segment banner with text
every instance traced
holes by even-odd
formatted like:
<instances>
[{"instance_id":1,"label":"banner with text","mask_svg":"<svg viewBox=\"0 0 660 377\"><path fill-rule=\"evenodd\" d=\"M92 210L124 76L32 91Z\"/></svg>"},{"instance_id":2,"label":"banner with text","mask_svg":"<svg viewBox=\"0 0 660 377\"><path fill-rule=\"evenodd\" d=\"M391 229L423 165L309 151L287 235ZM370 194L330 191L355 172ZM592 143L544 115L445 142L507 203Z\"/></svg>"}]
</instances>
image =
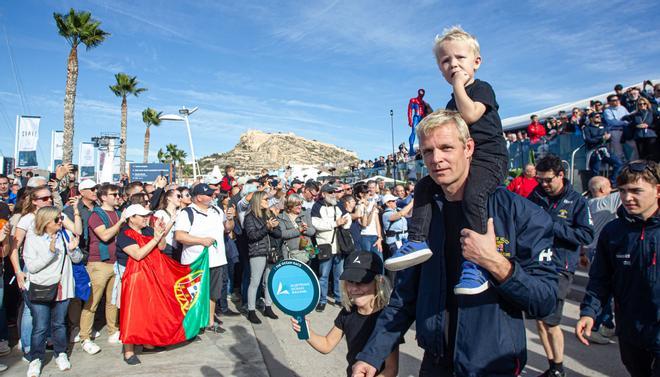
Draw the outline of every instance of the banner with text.
<instances>
[{"instance_id":1,"label":"banner with text","mask_svg":"<svg viewBox=\"0 0 660 377\"><path fill-rule=\"evenodd\" d=\"M84 178L95 178L95 148L93 143L80 143L79 150L79 180L82 180Z\"/></svg>"},{"instance_id":2,"label":"banner with text","mask_svg":"<svg viewBox=\"0 0 660 377\"><path fill-rule=\"evenodd\" d=\"M37 152L39 133L40 117L36 116L18 116L17 121L15 149L16 167L27 168L34 168L38 167Z\"/></svg>"},{"instance_id":3,"label":"banner with text","mask_svg":"<svg viewBox=\"0 0 660 377\"><path fill-rule=\"evenodd\" d=\"M173 165L168 163L131 163L129 167L129 181L153 182L157 177L162 176L166 177L169 183L173 182L175 178L173 170Z\"/></svg>"},{"instance_id":4,"label":"banner with text","mask_svg":"<svg viewBox=\"0 0 660 377\"><path fill-rule=\"evenodd\" d=\"M53 173L58 165L62 164L63 156L63 131L52 131L51 144L50 171Z\"/></svg>"}]
</instances>

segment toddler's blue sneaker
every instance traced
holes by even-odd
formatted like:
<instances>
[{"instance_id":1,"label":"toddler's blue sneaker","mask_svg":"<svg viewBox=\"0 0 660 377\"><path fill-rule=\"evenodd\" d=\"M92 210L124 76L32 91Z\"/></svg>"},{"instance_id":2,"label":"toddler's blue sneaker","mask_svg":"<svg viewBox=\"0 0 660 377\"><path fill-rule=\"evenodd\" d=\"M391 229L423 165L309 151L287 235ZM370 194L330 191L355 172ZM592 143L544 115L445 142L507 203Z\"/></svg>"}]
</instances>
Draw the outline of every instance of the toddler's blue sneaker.
<instances>
[{"instance_id":1,"label":"toddler's blue sneaker","mask_svg":"<svg viewBox=\"0 0 660 377\"><path fill-rule=\"evenodd\" d=\"M384 267L390 271L399 271L422 263L429 259L432 255L432 252L429 248L426 242L417 242L409 241L395 251L393 255L384 261Z\"/></svg>"},{"instance_id":2,"label":"toddler's blue sneaker","mask_svg":"<svg viewBox=\"0 0 660 377\"><path fill-rule=\"evenodd\" d=\"M488 289L488 273L477 265L466 260L462 265L462 273L458 283L454 288L454 293L457 295L476 295Z\"/></svg>"}]
</instances>

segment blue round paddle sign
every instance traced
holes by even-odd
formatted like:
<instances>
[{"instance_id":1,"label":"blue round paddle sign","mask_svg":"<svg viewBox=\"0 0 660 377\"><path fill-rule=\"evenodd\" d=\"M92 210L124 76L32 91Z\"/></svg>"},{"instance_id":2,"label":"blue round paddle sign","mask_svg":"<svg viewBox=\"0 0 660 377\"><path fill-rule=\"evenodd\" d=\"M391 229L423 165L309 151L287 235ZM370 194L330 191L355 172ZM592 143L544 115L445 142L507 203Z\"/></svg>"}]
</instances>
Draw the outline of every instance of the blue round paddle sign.
<instances>
[{"instance_id":1,"label":"blue round paddle sign","mask_svg":"<svg viewBox=\"0 0 660 377\"><path fill-rule=\"evenodd\" d=\"M278 263L272 268L268 278L268 289L273 302L276 306L286 314L293 316L301 326L301 330L298 334L298 339L308 339L309 336L304 316L314 310L319 301L320 291L318 279L312 270L305 264L293 259L287 259Z\"/></svg>"}]
</instances>

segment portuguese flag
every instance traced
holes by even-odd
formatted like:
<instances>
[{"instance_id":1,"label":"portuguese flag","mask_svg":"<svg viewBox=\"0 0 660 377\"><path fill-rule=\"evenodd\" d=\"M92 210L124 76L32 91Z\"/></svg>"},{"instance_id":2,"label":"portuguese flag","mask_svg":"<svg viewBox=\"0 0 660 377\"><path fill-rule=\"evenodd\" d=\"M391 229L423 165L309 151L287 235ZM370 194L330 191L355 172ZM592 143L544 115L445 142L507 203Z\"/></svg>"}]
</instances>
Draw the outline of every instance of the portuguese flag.
<instances>
[{"instance_id":1,"label":"portuguese flag","mask_svg":"<svg viewBox=\"0 0 660 377\"><path fill-rule=\"evenodd\" d=\"M190 265L182 265L155 249L139 262L129 257L122 281L120 320L120 333L122 344L147 344L157 346L164 346L179 343L192 338L198 334L200 329L206 327L209 321L209 271L208 250L206 247L201 255ZM141 247L150 241L153 237L145 236L129 228L124 232Z\"/></svg>"}]
</instances>

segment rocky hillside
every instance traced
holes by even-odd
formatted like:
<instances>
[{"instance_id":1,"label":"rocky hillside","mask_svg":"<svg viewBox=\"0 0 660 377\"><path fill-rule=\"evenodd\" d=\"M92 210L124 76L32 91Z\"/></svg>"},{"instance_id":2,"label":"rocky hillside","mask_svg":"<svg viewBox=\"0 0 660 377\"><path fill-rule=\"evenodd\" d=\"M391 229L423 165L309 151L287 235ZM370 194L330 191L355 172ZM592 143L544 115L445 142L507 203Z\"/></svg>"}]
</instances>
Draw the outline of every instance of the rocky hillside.
<instances>
[{"instance_id":1,"label":"rocky hillside","mask_svg":"<svg viewBox=\"0 0 660 377\"><path fill-rule=\"evenodd\" d=\"M333 166L340 170L358 162L357 156L354 152L343 149L333 145L303 138L290 133L280 133L272 134L250 129L246 133L242 134L239 141L233 149L225 153L212 155L201 158L199 162L202 173L210 172L215 164L221 168L230 163L235 166L240 174L257 174L262 168L271 169L278 169L290 165L298 165L313 166L325 170L329 167Z\"/></svg>"}]
</instances>

